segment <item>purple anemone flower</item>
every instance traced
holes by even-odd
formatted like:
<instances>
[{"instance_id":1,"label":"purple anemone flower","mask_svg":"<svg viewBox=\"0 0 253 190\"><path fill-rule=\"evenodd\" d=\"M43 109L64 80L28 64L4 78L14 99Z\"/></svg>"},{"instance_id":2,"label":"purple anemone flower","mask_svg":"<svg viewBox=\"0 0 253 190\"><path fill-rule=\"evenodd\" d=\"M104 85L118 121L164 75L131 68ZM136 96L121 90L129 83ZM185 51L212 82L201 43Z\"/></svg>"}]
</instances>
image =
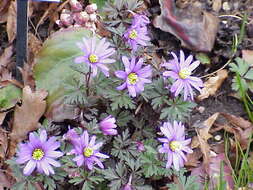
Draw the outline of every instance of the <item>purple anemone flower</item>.
<instances>
[{"instance_id":1,"label":"purple anemone flower","mask_svg":"<svg viewBox=\"0 0 253 190\"><path fill-rule=\"evenodd\" d=\"M196 61L192 63L193 57L191 54L185 61L185 56L183 51L180 51L180 61L179 61L177 56L173 52L171 53L174 58L174 59L164 63L162 66L163 66L170 71L165 71L163 74L164 77L170 77L174 79L175 79L175 81L171 87L171 89L170 89L173 94L174 92L177 97L181 91L184 90L184 100L186 100L190 95L190 99L193 100L193 88L198 89L196 90L201 91L201 87L203 87L203 83L201 79L200 78L191 76L192 72L195 68L197 68L200 63L199 61Z\"/></svg>"},{"instance_id":2,"label":"purple anemone flower","mask_svg":"<svg viewBox=\"0 0 253 190\"><path fill-rule=\"evenodd\" d=\"M193 151L186 145L190 145L191 139L189 139L185 140L184 125L182 125L180 121L179 123L175 121L174 120L173 126L170 122L165 122L160 128L161 132L166 136L163 138L158 138L159 141L163 143L162 147L159 150L160 153L167 153L168 158L166 166L166 168L170 168L173 165L176 170L179 170L179 168L184 166L184 162L187 161L185 154L186 153L192 153Z\"/></svg>"},{"instance_id":3,"label":"purple anemone flower","mask_svg":"<svg viewBox=\"0 0 253 190\"><path fill-rule=\"evenodd\" d=\"M149 18L145 15L141 14L134 14L132 22L132 26L135 27L141 26L142 27L146 27L146 24L147 26L150 22Z\"/></svg>"},{"instance_id":4,"label":"purple anemone flower","mask_svg":"<svg viewBox=\"0 0 253 190\"><path fill-rule=\"evenodd\" d=\"M110 157L106 155L99 152L98 149L102 146L102 142L95 144L96 136L92 136L89 140L89 135L87 131L84 131L82 135L80 137L78 145L77 143L73 144L74 148L71 152L72 154L73 152L76 156L73 160L76 162L77 166L81 166L84 165L90 170L94 169L93 168L93 165L96 164L101 168L105 168L104 167L102 163L99 159L100 158L108 158Z\"/></svg>"},{"instance_id":5,"label":"purple anemone flower","mask_svg":"<svg viewBox=\"0 0 253 190\"><path fill-rule=\"evenodd\" d=\"M23 174L28 176L29 175L33 172L36 167L38 172L43 173L47 175L52 174L54 174L54 170L53 170L52 166L56 167L60 167L62 165L57 161L54 159L63 156L63 153L59 151L54 151L60 147L60 143L56 141L56 137L50 137L47 141L47 134L45 130L41 130L39 134L39 138L35 133L30 133L29 136L29 142L25 143L20 143L19 145L19 149L17 153L18 158L17 158L16 162L20 164L24 164L24 163L28 162L25 167L23 171Z\"/></svg>"},{"instance_id":6,"label":"purple anemone flower","mask_svg":"<svg viewBox=\"0 0 253 190\"><path fill-rule=\"evenodd\" d=\"M77 43L77 46L83 51L84 55L75 58L75 63L85 63L89 65L91 67L92 71L92 75L93 77L97 75L98 69L99 68L108 78L109 74L109 68L105 65L108 64L113 63L116 61L113 59L108 58L116 52L113 48L109 48L110 44L110 43L105 41L105 37L97 42L95 37L93 37L89 39L83 38L83 43Z\"/></svg>"},{"instance_id":7,"label":"purple anemone flower","mask_svg":"<svg viewBox=\"0 0 253 190\"><path fill-rule=\"evenodd\" d=\"M114 129L118 126L115 124L116 120L113 116L109 115L109 116L103 119L99 124L100 129L103 133L105 135L117 135L118 133L116 129Z\"/></svg>"},{"instance_id":8,"label":"purple anemone flower","mask_svg":"<svg viewBox=\"0 0 253 190\"><path fill-rule=\"evenodd\" d=\"M144 91L144 85L145 83L149 83L153 82L149 79L146 78L151 77L152 73L152 69L151 69L150 65L143 67L142 68L143 63L143 59L141 57L136 63L136 58L134 57L131 58L131 62L126 56L122 56L122 61L125 67L125 71L119 70L120 71L115 71L115 75L119 78L124 80L125 82L119 86L118 85L117 90L122 90L126 88L128 88L128 89L130 96L135 97L136 97L137 94L143 91Z\"/></svg>"},{"instance_id":9,"label":"purple anemone flower","mask_svg":"<svg viewBox=\"0 0 253 190\"><path fill-rule=\"evenodd\" d=\"M148 35L147 28L148 27L142 27L139 25L131 25L124 34L124 37L127 42L131 47L134 50L132 51L136 51L138 47L138 45L147 46L147 42L151 40L150 39L147 35Z\"/></svg>"}]
</instances>

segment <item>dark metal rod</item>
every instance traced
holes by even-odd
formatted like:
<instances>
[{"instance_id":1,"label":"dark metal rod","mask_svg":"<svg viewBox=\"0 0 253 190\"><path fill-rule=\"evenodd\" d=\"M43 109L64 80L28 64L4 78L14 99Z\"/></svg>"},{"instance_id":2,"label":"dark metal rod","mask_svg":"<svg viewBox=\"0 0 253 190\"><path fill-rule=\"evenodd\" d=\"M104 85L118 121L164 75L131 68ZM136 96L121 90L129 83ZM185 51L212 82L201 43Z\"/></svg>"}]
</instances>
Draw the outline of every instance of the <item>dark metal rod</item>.
<instances>
[{"instance_id":1,"label":"dark metal rod","mask_svg":"<svg viewBox=\"0 0 253 190\"><path fill-rule=\"evenodd\" d=\"M22 77L21 73L18 68L18 67L23 68L24 62L28 61L27 60L27 39L28 31L27 33L28 21L27 13L28 7L28 0L17 0L17 28L16 47L16 67L15 72L14 74L17 80L22 81Z\"/></svg>"}]
</instances>

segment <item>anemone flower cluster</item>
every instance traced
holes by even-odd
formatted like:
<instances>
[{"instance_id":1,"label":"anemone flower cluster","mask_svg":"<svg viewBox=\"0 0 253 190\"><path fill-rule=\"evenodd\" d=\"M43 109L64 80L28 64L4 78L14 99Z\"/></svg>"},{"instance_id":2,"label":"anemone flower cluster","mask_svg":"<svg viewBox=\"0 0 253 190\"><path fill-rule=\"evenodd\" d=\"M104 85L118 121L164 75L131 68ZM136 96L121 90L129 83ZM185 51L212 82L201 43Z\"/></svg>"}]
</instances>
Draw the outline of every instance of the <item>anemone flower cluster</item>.
<instances>
[{"instance_id":1,"label":"anemone flower cluster","mask_svg":"<svg viewBox=\"0 0 253 190\"><path fill-rule=\"evenodd\" d=\"M170 168L173 164L174 168L177 170L184 166L184 162L187 161L185 154L186 153L191 153L194 151L188 147L189 143L190 145L191 139L185 139L185 135L184 126L179 122L174 121L174 123L172 124L168 122L163 123L163 124L160 128L161 132L166 136L162 138L158 138L159 141L163 143L161 149L160 147L158 151L161 153L166 153L168 158L166 166L166 168Z\"/></svg>"},{"instance_id":2,"label":"anemone flower cluster","mask_svg":"<svg viewBox=\"0 0 253 190\"><path fill-rule=\"evenodd\" d=\"M73 154L75 154L75 158L73 159L76 163L78 167L82 166L83 165L89 169L90 170L92 170L94 165L96 164L101 168L105 168L100 160L100 158L108 158L110 157L106 155L99 152L99 148L104 144L101 142L96 144L95 142L96 140L96 136L91 136L91 139L87 131L84 131L82 135L77 138L79 140L73 141L71 141L73 146L73 148L70 153Z\"/></svg>"},{"instance_id":3,"label":"anemone flower cluster","mask_svg":"<svg viewBox=\"0 0 253 190\"><path fill-rule=\"evenodd\" d=\"M151 69L150 65L142 67L143 63L143 59L141 58L137 61L135 57L132 57L130 61L126 56L122 56L122 61L125 67L125 71L119 70L115 72L115 75L119 78L124 80L123 84L117 87L117 90L123 90L126 88L128 89L130 96L135 97L144 90L144 86L146 83L150 83L153 82L149 79L147 78L151 77L152 73L152 69Z\"/></svg>"},{"instance_id":4,"label":"anemone flower cluster","mask_svg":"<svg viewBox=\"0 0 253 190\"><path fill-rule=\"evenodd\" d=\"M193 100L193 88L198 89L196 90L201 91L201 87L203 87L203 83L201 79L200 78L191 76L192 73L194 69L195 69L199 66L200 62L195 60L192 64L193 58L191 54L185 61L185 56L183 51L181 49L180 54L180 61L178 58L176 54L172 52L173 59L168 62L165 62L162 66L169 70L164 72L163 71L163 76L166 77L170 77L174 79L175 81L171 87L170 91L176 95L177 97L182 90L184 91L184 100L188 100L189 95L191 100Z\"/></svg>"},{"instance_id":5,"label":"anemone flower cluster","mask_svg":"<svg viewBox=\"0 0 253 190\"><path fill-rule=\"evenodd\" d=\"M97 74L98 70L98 68L103 72L105 76L109 77L109 68L105 65L108 64L113 63L116 61L115 60L108 57L112 56L115 52L114 48L110 48L110 43L106 42L105 38L101 39L98 42L96 38L97 37L93 37L89 39L83 38L83 43L78 42L77 45L82 51L84 55L75 58L75 63L79 63L88 64L92 71L92 75L94 78Z\"/></svg>"},{"instance_id":6,"label":"anemone flower cluster","mask_svg":"<svg viewBox=\"0 0 253 190\"><path fill-rule=\"evenodd\" d=\"M133 51L136 51L139 45L146 46L147 46L147 42L151 40L150 39L148 36L147 26L150 22L147 16L143 15L135 14L134 15L131 26L127 29L123 36L124 36L125 41L129 44Z\"/></svg>"},{"instance_id":7,"label":"anemone flower cluster","mask_svg":"<svg viewBox=\"0 0 253 190\"><path fill-rule=\"evenodd\" d=\"M54 170L53 170L52 166L56 167L60 167L62 165L57 161L55 159L60 157L63 156L63 153L59 151L55 151L60 147L60 142L56 141L56 137L50 137L47 141L47 134L45 130L41 130L43 131L40 131L39 136L35 133L30 133L29 136L29 141L26 143L20 143L19 145L19 149L17 153L18 158L17 158L16 162L20 164L23 164L27 162L27 163L23 170L23 174L28 176L29 175L36 169L39 173L43 173L47 175L52 174L54 174Z\"/></svg>"}]
</instances>

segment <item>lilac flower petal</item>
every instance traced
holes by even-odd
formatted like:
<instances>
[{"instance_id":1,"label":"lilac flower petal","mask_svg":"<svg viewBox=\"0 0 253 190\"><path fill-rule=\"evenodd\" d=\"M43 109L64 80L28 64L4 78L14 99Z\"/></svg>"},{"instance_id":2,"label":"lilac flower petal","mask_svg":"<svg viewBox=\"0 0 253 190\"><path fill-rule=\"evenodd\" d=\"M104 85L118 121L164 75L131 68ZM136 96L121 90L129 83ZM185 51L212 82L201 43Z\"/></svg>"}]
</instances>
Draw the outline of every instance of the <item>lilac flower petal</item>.
<instances>
[{"instance_id":1,"label":"lilac flower petal","mask_svg":"<svg viewBox=\"0 0 253 190\"><path fill-rule=\"evenodd\" d=\"M99 167L103 169L104 167L104 166L100 160L97 158L95 157L93 158L96 163Z\"/></svg>"},{"instance_id":2,"label":"lilac flower petal","mask_svg":"<svg viewBox=\"0 0 253 190\"><path fill-rule=\"evenodd\" d=\"M108 158L110 157L106 155L99 152L98 152L94 154L96 155L95 156L99 157L100 158Z\"/></svg>"},{"instance_id":3,"label":"lilac flower petal","mask_svg":"<svg viewBox=\"0 0 253 190\"><path fill-rule=\"evenodd\" d=\"M126 56L122 56L122 61L125 67L127 73L131 72L130 71L130 64L129 60Z\"/></svg>"},{"instance_id":4,"label":"lilac flower petal","mask_svg":"<svg viewBox=\"0 0 253 190\"><path fill-rule=\"evenodd\" d=\"M81 57L76 57L74 61L76 63L84 63L86 60L87 59L83 56L79 56Z\"/></svg>"},{"instance_id":5,"label":"lilac flower petal","mask_svg":"<svg viewBox=\"0 0 253 190\"><path fill-rule=\"evenodd\" d=\"M119 70L120 71L115 71L115 73L116 77L117 77L121 79L126 79L127 77L127 76L126 72Z\"/></svg>"},{"instance_id":6,"label":"lilac flower petal","mask_svg":"<svg viewBox=\"0 0 253 190\"><path fill-rule=\"evenodd\" d=\"M175 169L175 170L179 171L179 158L177 154L173 153L172 156L173 161L173 165Z\"/></svg>"},{"instance_id":7,"label":"lilac flower petal","mask_svg":"<svg viewBox=\"0 0 253 190\"><path fill-rule=\"evenodd\" d=\"M196 61L192 63L188 68L191 72L192 71L198 67L200 63L200 61Z\"/></svg>"},{"instance_id":8,"label":"lilac flower petal","mask_svg":"<svg viewBox=\"0 0 253 190\"><path fill-rule=\"evenodd\" d=\"M82 155L80 155L76 157L72 160L74 161L78 164L76 165L79 166L83 165L84 161L84 159Z\"/></svg>"},{"instance_id":9,"label":"lilac flower petal","mask_svg":"<svg viewBox=\"0 0 253 190\"><path fill-rule=\"evenodd\" d=\"M23 171L24 175L28 175L27 176L31 174L34 170L36 166L36 162L32 160L30 160L26 165Z\"/></svg>"},{"instance_id":10,"label":"lilac flower petal","mask_svg":"<svg viewBox=\"0 0 253 190\"><path fill-rule=\"evenodd\" d=\"M158 138L159 141L163 143L168 143L170 141L166 138Z\"/></svg>"},{"instance_id":11,"label":"lilac flower petal","mask_svg":"<svg viewBox=\"0 0 253 190\"><path fill-rule=\"evenodd\" d=\"M191 54L182 64L181 66L182 68L189 67L189 66L191 63L193 59L193 57ZM194 70L194 69L193 68L193 70ZM191 71L192 71L192 70L191 69Z\"/></svg>"},{"instance_id":12,"label":"lilac flower petal","mask_svg":"<svg viewBox=\"0 0 253 190\"><path fill-rule=\"evenodd\" d=\"M100 148L103 144L102 142L98 143L92 147L94 148L92 149L96 150Z\"/></svg>"},{"instance_id":13,"label":"lilac flower petal","mask_svg":"<svg viewBox=\"0 0 253 190\"><path fill-rule=\"evenodd\" d=\"M96 138L96 136L94 134L91 138L88 146L92 146L90 147L94 146Z\"/></svg>"},{"instance_id":14,"label":"lilac flower petal","mask_svg":"<svg viewBox=\"0 0 253 190\"><path fill-rule=\"evenodd\" d=\"M43 130L40 132L40 136L39 137L41 142L45 142L47 139L47 134L45 130Z\"/></svg>"},{"instance_id":15,"label":"lilac flower petal","mask_svg":"<svg viewBox=\"0 0 253 190\"><path fill-rule=\"evenodd\" d=\"M81 142L85 147L88 146L89 142L89 136L87 131L85 130L83 133L81 140Z\"/></svg>"},{"instance_id":16,"label":"lilac flower petal","mask_svg":"<svg viewBox=\"0 0 253 190\"><path fill-rule=\"evenodd\" d=\"M127 87L130 95L133 97L136 97L136 93L135 88L133 85L128 85Z\"/></svg>"},{"instance_id":17,"label":"lilac flower petal","mask_svg":"<svg viewBox=\"0 0 253 190\"><path fill-rule=\"evenodd\" d=\"M127 83L125 81L124 83L116 88L118 90L123 90L127 87Z\"/></svg>"},{"instance_id":18,"label":"lilac flower petal","mask_svg":"<svg viewBox=\"0 0 253 190\"><path fill-rule=\"evenodd\" d=\"M168 154L168 159L166 164L166 168L170 168L172 165L173 160L173 156L170 154Z\"/></svg>"},{"instance_id":19,"label":"lilac flower petal","mask_svg":"<svg viewBox=\"0 0 253 190\"><path fill-rule=\"evenodd\" d=\"M63 156L63 153L59 151L50 151L46 152L46 155L49 157L55 158L59 158L59 157Z\"/></svg>"},{"instance_id":20,"label":"lilac flower petal","mask_svg":"<svg viewBox=\"0 0 253 190\"><path fill-rule=\"evenodd\" d=\"M60 167L61 166L60 162L57 161L51 158L45 158L45 161L50 164L56 167Z\"/></svg>"}]
</instances>

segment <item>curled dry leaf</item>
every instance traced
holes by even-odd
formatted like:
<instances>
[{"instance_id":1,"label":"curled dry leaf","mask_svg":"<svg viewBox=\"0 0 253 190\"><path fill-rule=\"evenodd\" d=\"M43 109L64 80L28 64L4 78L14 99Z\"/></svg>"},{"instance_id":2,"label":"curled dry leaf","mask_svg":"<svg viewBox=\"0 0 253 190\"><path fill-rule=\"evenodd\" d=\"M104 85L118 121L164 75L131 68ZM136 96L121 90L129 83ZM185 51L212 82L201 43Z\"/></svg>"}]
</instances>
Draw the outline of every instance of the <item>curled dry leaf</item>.
<instances>
[{"instance_id":1,"label":"curled dry leaf","mask_svg":"<svg viewBox=\"0 0 253 190\"><path fill-rule=\"evenodd\" d=\"M22 105L20 106L16 106L14 114L14 120L12 128L12 131L10 135L11 137L10 152L9 157L13 156L15 154L15 150L17 143L18 143L25 139L27 135L30 131L36 130L38 127L38 122L41 117L44 113L46 108L46 104L45 97L46 99L48 93L46 91L42 90L36 91L37 92L32 92L31 88L29 86L25 86L23 90L22 101Z\"/></svg>"},{"instance_id":2,"label":"curled dry leaf","mask_svg":"<svg viewBox=\"0 0 253 190\"><path fill-rule=\"evenodd\" d=\"M183 46L193 50L199 51L203 51L208 52L212 50L217 32L218 31L219 19L215 16L207 12L203 11L196 7L190 5L185 8L181 9L177 8L174 0L159 0L161 8L161 14L155 18L153 23L155 27L159 28L164 31L171 33L181 40Z\"/></svg>"},{"instance_id":3,"label":"curled dry leaf","mask_svg":"<svg viewBox=\"0 0 253 190\"><path fill-rule=\"evenodd\" d=\"M16 36L16 32L17 24L16 20L17 18L17 5L16 1L12 1L10 5L8 10L7 25L7 31L8 39L9 43L12 43Z\"/></svg>"},{"instance_id":4,"label":"curled dry leaf","mask_svg":"<svg viewBox=\"0 0 253 190\"><path fill-rule=\"evenodd\" d=\"M8 138L6 130L5 132L1 127L0 129L0 168L3 164L4 159L5 160L8 147Z\"/></svg>"},{"instance_id":5,"label":"curled dry leaf","mask_svg":"<svg viewBox=\"0 0 253 190\"><path fill-rule=\"evenodd\" d=\"M0 75L3 75L1 74L3 69L4 68L5 68L11 63L12 59L11 60L13 53L13 46L10 46L6 48L5 49L3 53L0 57Z\"/></svg>"},{"instance_id":6,"label":"curled dry leaf","mask_svg":"<svg viewBox=\"0 0 253 190\"><path fill-rule=\"evenodd\" d=\"M204 87L201 91L199 96L197 98L198 100L202 100L208 98L210 96L214 95L218 89L219 89L223 82L228 76L228 71L224 69L219 71L218 71L216 76L212 77L211 77L204 83Z\"/></svg>"},{"instance_id":7,"label":"curled dry leaf","mask_svg":"<svg viewBox=\"0 0 253 190\"><path fill-rule=\"evenodd\" d=\"M230 133L234 134L235 138L238 142L243 150L244 150L247 148L250 138L251 135L253 131L253 124L252 124L248 121L244 120L243 118L239 117L229 114L225 113L221 113L221 117L222 115L226 120L225 122L221 124L219 123L215 123L215 126L219 127L217 129L217 130L221 130L222 129ZM232 144L232 150L235 150L236 146L236 143Z\"/></svg>"}]
</instances>

